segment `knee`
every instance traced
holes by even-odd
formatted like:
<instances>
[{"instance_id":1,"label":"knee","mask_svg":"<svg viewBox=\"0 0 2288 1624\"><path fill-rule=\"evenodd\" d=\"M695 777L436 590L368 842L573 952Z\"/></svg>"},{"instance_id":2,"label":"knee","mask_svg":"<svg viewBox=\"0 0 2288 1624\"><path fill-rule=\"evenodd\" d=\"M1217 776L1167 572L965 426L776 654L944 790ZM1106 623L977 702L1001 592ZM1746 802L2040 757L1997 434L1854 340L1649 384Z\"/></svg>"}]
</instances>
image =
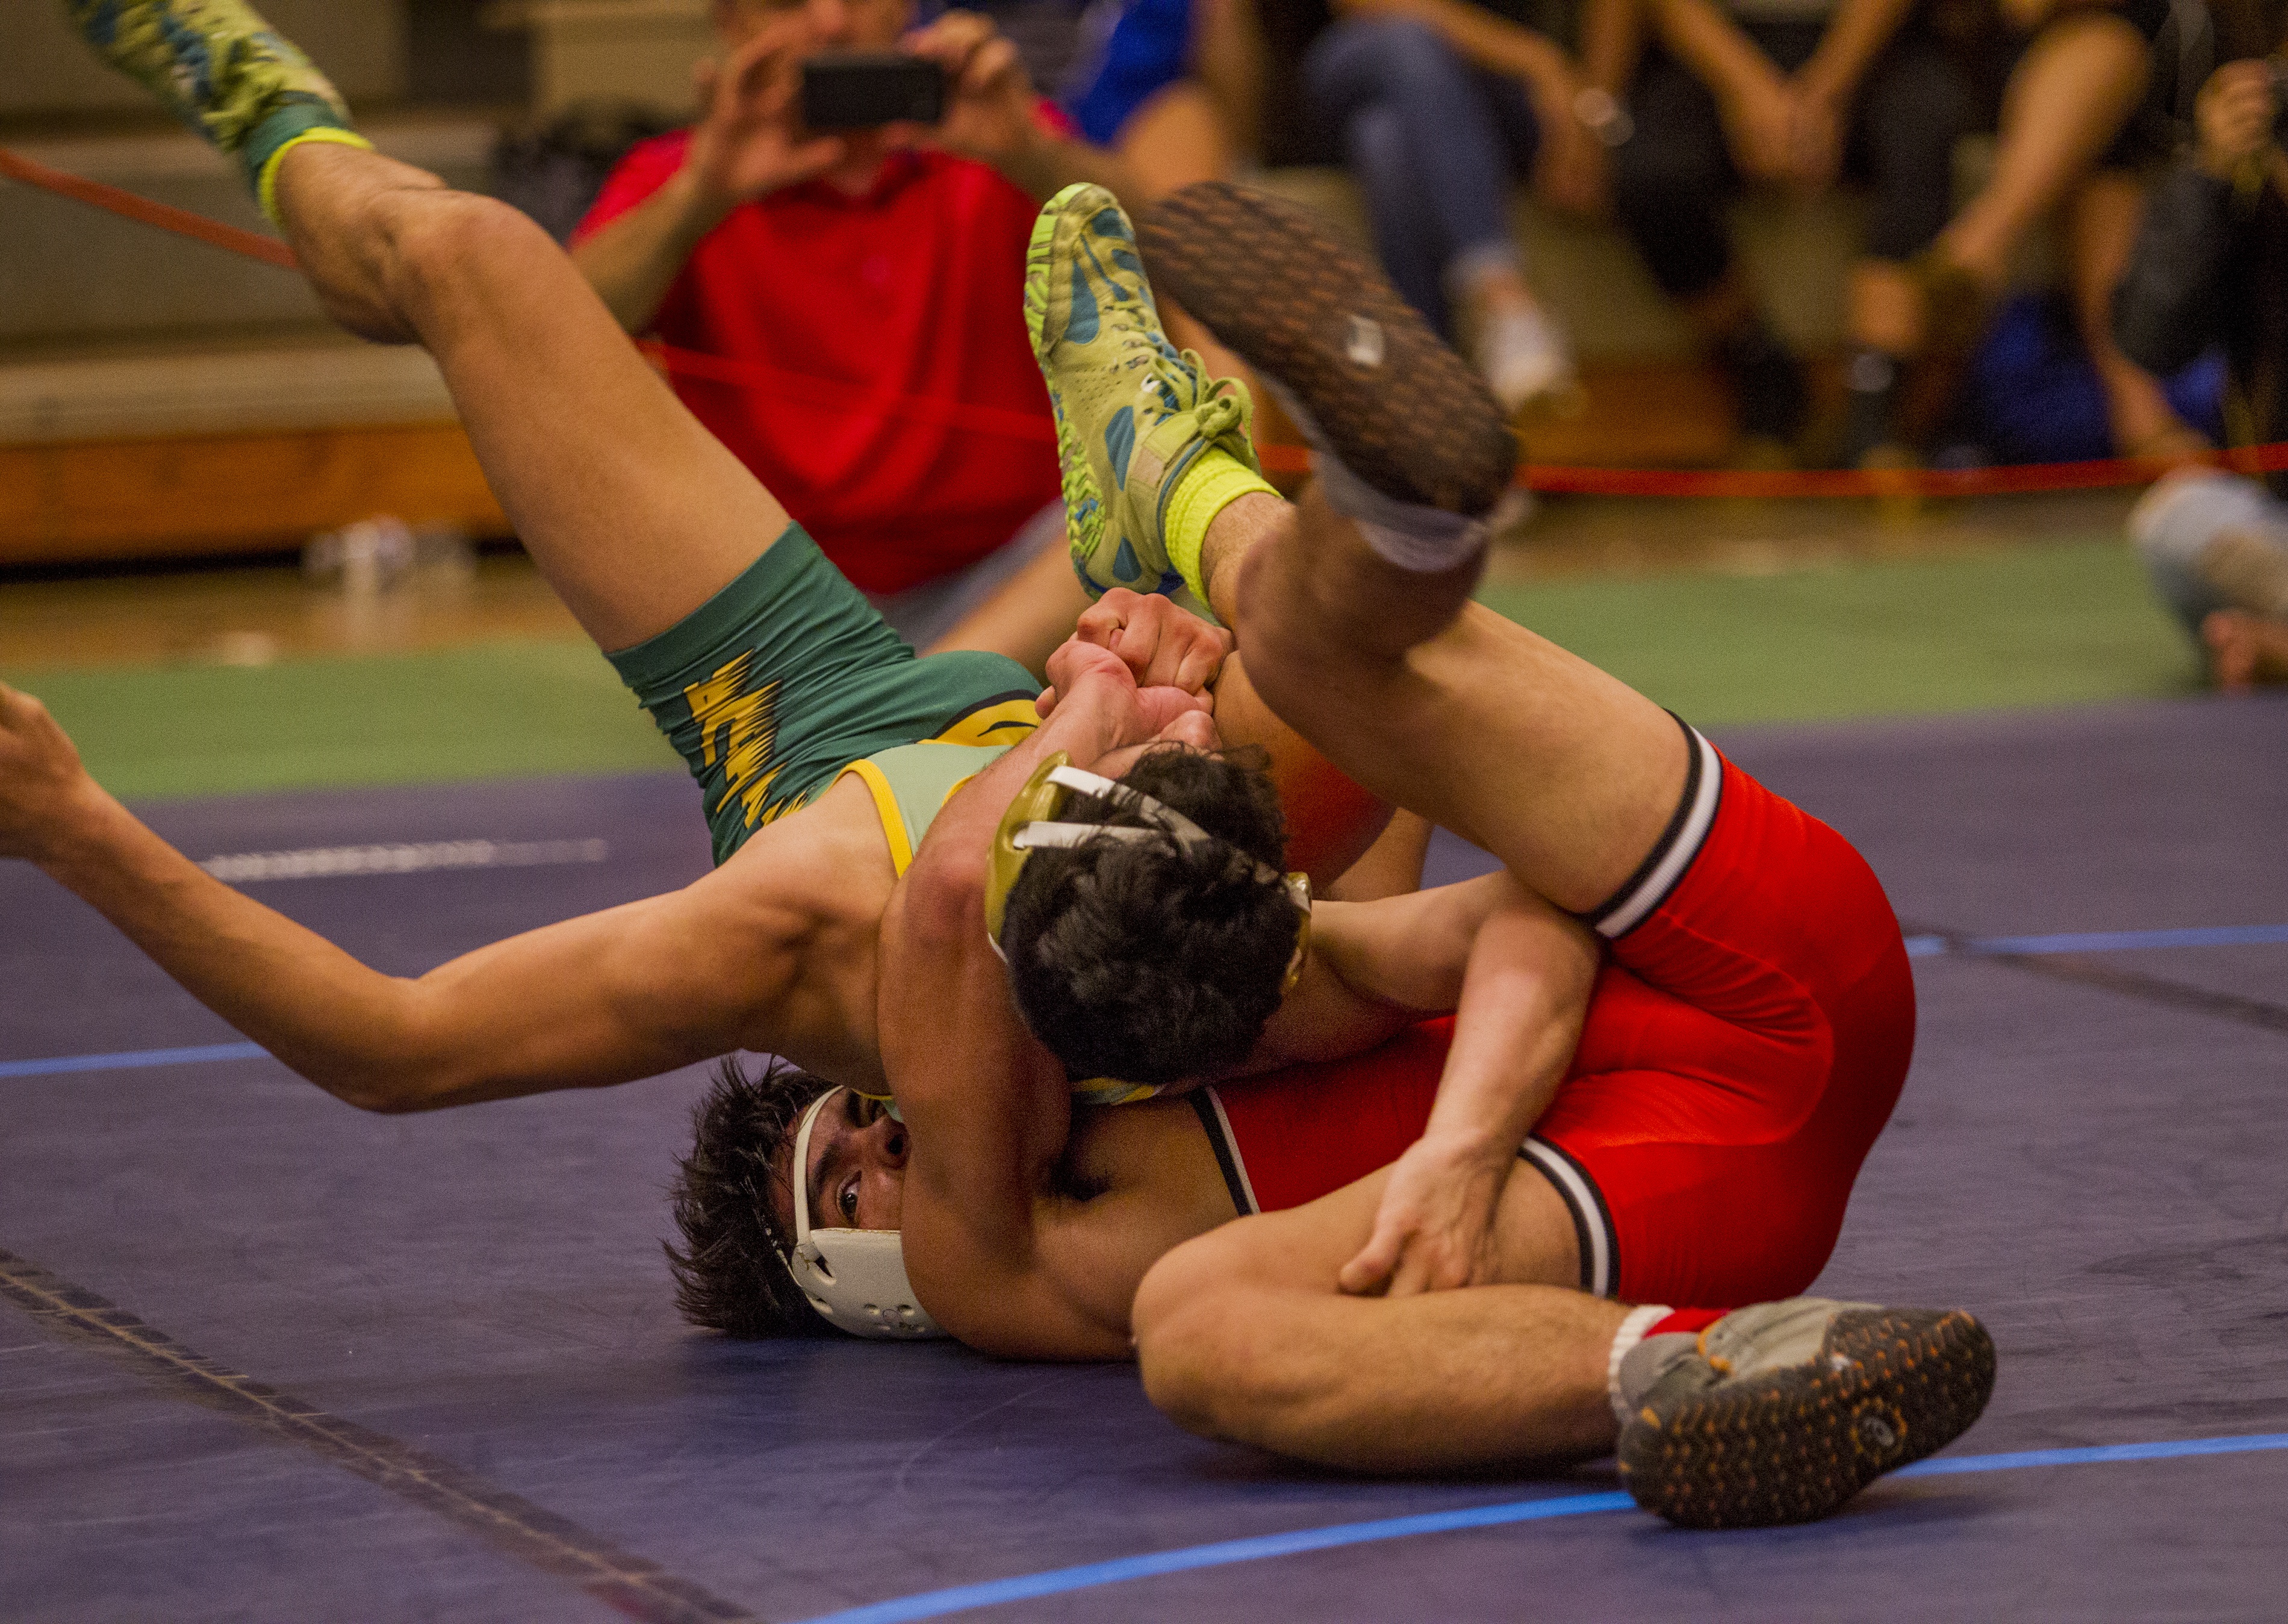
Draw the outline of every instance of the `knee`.
<instances>
[{"instance_id":1,"label":"knee","mask_svg":"<svg viewBox=\"0 0 2288 1624\"><path fill-rule=\"evenodd\" d=\"M1380 181L1410 184L1412 164L1402 118L1387 106L1374 103L1353 114L1344 127L1345 154L1355 171L1370 183Z\"/></svg>"},{"instance_id":2,"label":"knee","mask_svg":"<svg viewBox=\"0 0 2288 1624\"><path fill-rule=\"evenodd\" d=\"M2186 469L2171 473L2153 487L2133 510L2128 527L2133 541L2149 569L2190 575L2209 543L2227 530L2244 529L2261 534L2276 506L2260 485L2243 477L2209 469Z\"/></svg>"},{"instance_id":3,"label":"knee","mask_svg":"<svg viewBox=\"0 0 2288 1624\"><path fill-rule=\"evenodd\" d=\"M2070 7L2046 6L2023 29L2037 35L2034 45L2013 75L2014 83L2045 75L2085 91L2089 105L2104 106L2106 91L2120 92L2141 85L2150 65L2151 45L2134 23L2109 6L2077 4Z\"/></svg>"}]
</instances>

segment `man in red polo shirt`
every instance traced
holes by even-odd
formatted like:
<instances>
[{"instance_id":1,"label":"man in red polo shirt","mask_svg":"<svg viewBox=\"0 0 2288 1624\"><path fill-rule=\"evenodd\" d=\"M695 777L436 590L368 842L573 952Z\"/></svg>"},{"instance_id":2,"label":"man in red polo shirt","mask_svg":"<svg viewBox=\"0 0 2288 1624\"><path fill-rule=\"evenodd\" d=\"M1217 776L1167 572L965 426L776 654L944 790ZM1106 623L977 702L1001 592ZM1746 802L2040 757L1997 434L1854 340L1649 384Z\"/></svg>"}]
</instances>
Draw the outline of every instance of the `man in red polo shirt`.
<instances>
[{"instance_id":1,"label":"man in red polo shirt","mask_svg":"<svg viewBox=\"0 0 2288 1624\"><path fill-rule=\"evenodd\" d=\"M640 144L622 162L574 237L572 257L625 329L715 360L707 373L674 369L674 385L692 412L781 497L834 563L919 647L987 647L1037 668L1086 604L1067 563L1050 409L1021 309L1025 254L1038 202L1076 179L1123 187L1118 162L1072 137L1061 114L1037 96L1013 47L982 17L955 12L909 37L913 0L715 0L725 62L700 67L703 115L696 126ZM822 138L799 125L799 61L820 49L892 49L901 43L947 69L946 118L933 131L894 127Z\"/></svg>"}]
</instances>

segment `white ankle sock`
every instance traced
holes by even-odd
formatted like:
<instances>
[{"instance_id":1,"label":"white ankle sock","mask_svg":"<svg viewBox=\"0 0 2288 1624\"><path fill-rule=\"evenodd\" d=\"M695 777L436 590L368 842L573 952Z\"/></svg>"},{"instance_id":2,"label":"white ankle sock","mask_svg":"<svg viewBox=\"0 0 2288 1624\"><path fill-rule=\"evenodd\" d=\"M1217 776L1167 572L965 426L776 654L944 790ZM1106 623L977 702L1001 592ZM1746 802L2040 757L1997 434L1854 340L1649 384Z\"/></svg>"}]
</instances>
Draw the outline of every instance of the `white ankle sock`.
<instances>
[{"instance_id":1,"label":"white ankle sock","mask_svg":"<svg viewBox=\"0 0 2288 1624\"><path fill-rule=\"evenodd\" d=\"M1267 376L1262 381L1311 447L1313 472L1331 507L1355 524L1371 551L1394 566L1415 573L1434 574L1451 570L1480 553L1496 531L1521 522L1532 508L1532 494L1521 487L1512 487L1488 514L1474 518L1429 506L1402 502L1368 486L1339 460L1308 411L1289 390Z\"/></svg>"},{"instance_id":2,"label":"white ankle sock","mask_svg":"<svg viewBox=\"0 0 2288 1624\"><path fill-rule=\"evenodd\" d=\"M1399 568L1418 573L1442 573L1458 567L1482 551L1496 529L1520 521L1531 497L1521 489L1509 492L1489 515L1474 518L1426 506L1400 502L1365 484L1329 452L1315 450L1312 466L1330 506L1352 521L1374 553Z\"/></svg>"},{"instance_id":3,"label":"white ankle sock","mask_svg":"<svg viewBox=\"0 0 2288 1624\"><path fill-rule=\"evenodd\" d=\"M1607 1377L1609 1398L1618 1424L1625 1428L1631 1414L1621 1391L1619 1379L1623 1359L1641 1343L1650 1327L1674 1311L1669 1305L1648 1304L1636 1307L1626 1316L1617 1331L1609 1356Z\"/></svg>"}]
</instances>

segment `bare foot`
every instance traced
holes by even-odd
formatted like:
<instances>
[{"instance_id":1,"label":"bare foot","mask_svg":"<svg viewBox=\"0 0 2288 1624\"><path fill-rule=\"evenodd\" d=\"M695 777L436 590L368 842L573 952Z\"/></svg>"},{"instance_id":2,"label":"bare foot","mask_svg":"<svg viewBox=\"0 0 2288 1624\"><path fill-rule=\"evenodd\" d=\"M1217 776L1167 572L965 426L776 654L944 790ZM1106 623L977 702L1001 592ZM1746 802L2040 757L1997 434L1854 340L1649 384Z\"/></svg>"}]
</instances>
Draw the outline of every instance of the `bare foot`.
<instances>
[{"instance_id":1,"label":"bare foot","mask_svg":"<svg viewBox=\"0 0 2288 1624\"><path fill-rule=\"evenodd\" d=\"M2201 637L2208 650L2213 680L2220 692L2249 693L2259 685L2288 683L2288 624L2238 609L2212 611L2201 623Z\"/></svg>"}]
</instances>

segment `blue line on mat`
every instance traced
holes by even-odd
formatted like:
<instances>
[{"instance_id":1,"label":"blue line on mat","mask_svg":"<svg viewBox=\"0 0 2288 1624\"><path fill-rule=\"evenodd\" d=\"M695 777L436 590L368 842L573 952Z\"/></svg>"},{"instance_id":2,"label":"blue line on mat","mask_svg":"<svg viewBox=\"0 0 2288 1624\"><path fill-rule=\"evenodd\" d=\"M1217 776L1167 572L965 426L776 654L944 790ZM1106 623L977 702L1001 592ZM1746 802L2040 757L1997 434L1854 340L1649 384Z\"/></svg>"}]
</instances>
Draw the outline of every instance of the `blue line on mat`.
<instances>
[{"instance_id":1,"label":"blue line on mat","mask_svg":"<svg viewBox=\"0 0 2288 1624\"><path fill-rule=\"evenodd\" d=\"M1625 1492L1561 1496L1350 1524L1180 1549L912 1595L812 1618L803 1624L911 1624L966 1611L1155 1576L1386 1540L1626 1509L1633 1503ZM1892 1474L1898 1477L1984 1472L2035 1467L2145 1460L2288 1449L2288 1432L1932 1459Z\"/></svg>"},{"instance_id":2,"label":"blue line on mat","mask_svg":"<svg viewBox=\"0 0 2288 1624\"><path fill-rule=\"evenodd\" d=\"M1917 1463L1891 1475L1895 1477L1936 1476L2049 1466L2143 1461L2288 1449L2288 1432L2080 1447L1959 1457L1937 1457Z\"/></svg>"},{"instance_id":3,"label":"blue line on mat","mask_svg":"<svg viewBox=\"0 0 2288 1624\"><path fill-rule=\"evenodd\" d=\"M1936 956L1944 955L1990 955L2070 954L2165 948L2288 944L2288 924L1956 939L1927 934L1905 938L1910 957Z\"/></svg>"},{"instance_id":4,"label":"blue line on mat","mask_svg":"<svg viewBox=\"0 0 2288 1624\"><path fill-rule=\"evenodd\" d=\"M258 1045L249 1042L234 1043L0 1062L0 1079L51 1075L62 1073L257 1058L267 1053Z\"/></svg>"}]
</instances>

